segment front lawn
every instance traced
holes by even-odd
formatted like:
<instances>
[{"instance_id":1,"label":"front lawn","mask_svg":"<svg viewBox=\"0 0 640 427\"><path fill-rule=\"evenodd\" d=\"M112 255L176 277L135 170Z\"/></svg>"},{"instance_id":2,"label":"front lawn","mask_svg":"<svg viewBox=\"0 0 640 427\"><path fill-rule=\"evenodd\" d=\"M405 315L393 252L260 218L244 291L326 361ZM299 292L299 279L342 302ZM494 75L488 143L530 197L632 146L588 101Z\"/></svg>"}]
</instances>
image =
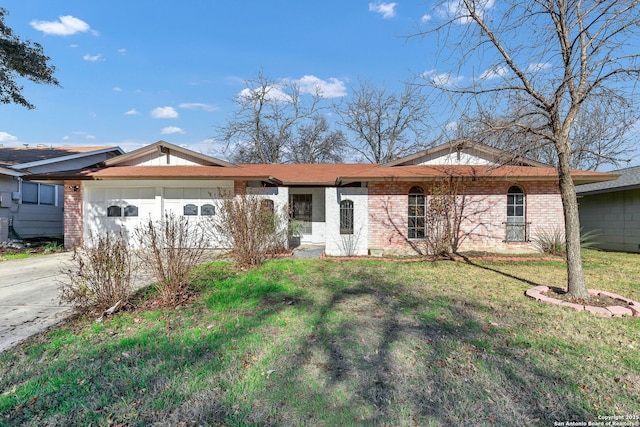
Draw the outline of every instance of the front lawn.
<instances>
[{"instance_id":1,"label":"front lawn","mask_svg":"<svg viewBox=\"0 0 640 427\"><path fill-rule=\"evenodd\" d=\"M563 261L527 261L419 262L308 260L272 260L253 272L236 272L223 262L202 265L194 286L201 291L197 302L172 310L142 310L119 314L101 323L81 319L34 338L17 349L0 354L0 425L214 425L235 426L258 425L386 425L393 426L504 425L552 425L556 422L597 421L603 416L640 416L640 318L599 318L585 312L541 304L523 296L526 289L536 285L564 286L565 273ZM585 270L589 286L640 300L640 255L585 251Z\"/></svg>"}]
</instances>

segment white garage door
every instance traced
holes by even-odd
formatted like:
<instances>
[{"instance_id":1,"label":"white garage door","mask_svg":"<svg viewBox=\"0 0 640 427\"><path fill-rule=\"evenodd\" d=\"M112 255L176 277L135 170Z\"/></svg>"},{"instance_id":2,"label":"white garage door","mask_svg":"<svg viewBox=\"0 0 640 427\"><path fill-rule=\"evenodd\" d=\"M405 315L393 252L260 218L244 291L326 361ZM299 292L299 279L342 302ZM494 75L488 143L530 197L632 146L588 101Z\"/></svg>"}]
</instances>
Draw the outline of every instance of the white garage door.
<instances>
[{"instance_id":1,"label":"white garage door","mask_svg":"<svg viewBox=\"0 0 640 427\"><path fill-rule=\"evenodd\" d=\"M131 237L134 229L143 221L160 216L157 208L156 210L155 187L142 187L140 188L91 188L87 189L87 206L85 206L85 241L89 243L89 235L96 235L106 232L123 232L127 237Z\"/></svg>"}]
</instances>

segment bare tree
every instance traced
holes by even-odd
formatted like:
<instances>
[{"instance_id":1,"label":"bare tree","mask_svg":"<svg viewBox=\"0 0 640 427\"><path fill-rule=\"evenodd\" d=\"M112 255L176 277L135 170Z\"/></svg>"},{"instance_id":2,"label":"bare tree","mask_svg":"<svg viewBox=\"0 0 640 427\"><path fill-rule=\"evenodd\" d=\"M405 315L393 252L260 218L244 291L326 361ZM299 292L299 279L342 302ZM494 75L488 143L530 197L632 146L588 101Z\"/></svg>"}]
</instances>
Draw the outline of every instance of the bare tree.
<instances>
[{"instance_id":1,"label":"bare tree","mask_svg":"<svg viewBox=\"0 0 640 427\"><path fill-rule=\"evenodd\" d=\"M351 148L373 163L385 163L425 147L421 140L429 128L427 124L430 117L426 98L420 85L406 83L402 93L389 92L383 87L377 87L369 81L360 81L357 87L353 89L352 99L339 104L336 108L337 112L341 118L341 124L347 129L354 134L356 140L351 144Z\"/></svg>"},{"instance_id":2,"label":"bare tree","mask_svg":"<svg viewBox=\"0 0 640 427\"><path fill-rule=\"evenodd\" d=\"M493 61L485 71L468 85L445 86L441 78L431 80L443 90L480 103L479 98L494 111L502 111L516 104L524 106L520 113L511 111L513 119L510 123L499 123L498 130L508 128L526 133L534 140L547 142L553 146L565 219L567 254L568 294L576 298L589 298L583 271L580 250L580 229L575 188L571 176L572 136L576 131L576 121L586 105L637 105L637 80L640 70L637 42L640 19L640 3L636 0L534 0L530 1L508 0L497 2L486 0L455 0L441 3L434 12L433 27L416 35L434 34L443 37L448 50L453 43L462 64L481 58Z\"/></svg>"},{"instance_id":3,"label":"bare tree","mask_svg":"<svg viewBox=\"0 0 640 427\"><path fill-rule=\"evenodd\" d=\"M48 65L49 57L45 56L41 44L22 40L13 33L12 29L5 25L4 16L8 14L7 10L0 6L0 103L15 103L30 109L36 108L22 94L23 88L16 83L16 77L25 78L39 84L59 85L58 81L53 76L56 67Z\"/></svg>"},{"instance_id":4,"label":"bare tree","mask_svg":"<svg viewBox=\"0 0 640 427\"><path fill-rule=\"evenodd\" d=\"M256 79L245 81L247 87L233 100L236 104L237 108L232 119L224 126L218 129L221 137L234 151L233 156L234 161L246 163L280 163L284 161L286 155L293 143L296 127L302 122L316 115L320 109L322 98L320 87L308 97L303 97L299 85L294 82L278 81L266 77L260 72Z\"/></svg>"},{"instance_id":5,"label":"bare tree","mask_svg":"<svg viewBox=\"0 0 640 427\"><path fill-rule=\"evenodd\" d=\"M573 169L596 170L605 165L617 166L621 163L629 161L634 147L627 136L636 119L633 109L625 102L617 102L612 105L605 99L598 99L596 103L586 101L578 114L570 134L571 148L570 164ZM520 127L514 127L513 123L526 121L521 106L511 106L511 115L496 117L494 112L479 108L475 116L463 118L456 129L468 137L494 147L511 152L515 156L523 156L556 167L558 159L554 146L549 140ZM537 115L533 114L529 118L528 126L540 128L544 126Z\"/></svg>"},{"instance_id":6,"label":"bare tree","mask_svg":"<svg viewBox=\"0 0 640 427\"><path fill-rule=\"evenodd\" d=\"M327 120L324 116L317 115L312 118L312 122L299 126L289 157L292 163L340 163L342 160L342 155L347 145L347 138L341 130L336 130L332 131Z\"/></svg>"}]
</instances>

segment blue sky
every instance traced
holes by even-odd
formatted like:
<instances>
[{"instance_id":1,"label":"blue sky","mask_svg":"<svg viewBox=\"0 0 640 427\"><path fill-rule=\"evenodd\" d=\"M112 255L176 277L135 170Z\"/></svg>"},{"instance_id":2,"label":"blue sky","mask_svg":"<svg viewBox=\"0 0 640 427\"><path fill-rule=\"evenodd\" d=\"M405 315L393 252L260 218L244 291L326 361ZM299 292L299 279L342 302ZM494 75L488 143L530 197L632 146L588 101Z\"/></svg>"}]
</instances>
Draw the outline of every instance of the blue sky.
<instances>
[{"instance_id":1,"label":"blue sky","mask_svg":"<svg viewBox=\"0 0 640 427\"><path fill-rule=\"evenodd\" d=\"M162 2L146 0L113 1L59 0L6 0L3 5L9 13L4 20L20 38L40 43L56 68L56 75L62 87L36 85L24 80L24 96L38 108L32 111L16 105L0 105L0 142L6 146L37 145L118 145L128 151L161 139L224 158L223 146L214 143L215 126L225 124L233 110L232 98L245 88L242 82L256 77L259 72L272 79L290 79L305 84L321 85L327 98L337 101L348 95L349 86L362 78L392 89L414 75L433 68L431 44L424 40L407 41L403 36L412 33L428 10L423 2L380 3L356 0L293 1L289 0L255 1L190 0L185 2Z\"/></svg>"},{"instance_id":2,"label":"blue sky","mask_svg":"<svg viewBox=\"0 0 640 427\"><path fill-rule=\"evenodd\" d=\"M455 67L445 50L439 54L435 36L407 39L423 23L442 16L448 6L455 8L455 1L441 3L439 10L429 1L328 0L318 1L268 0L189 0L182 2L139 0L88 1L84 0L5 0L2 6L9 11L4 21L22 39L40 43L56 68L56 75L62 87L44 86L21 80L26 98L37 107L34 111L12 104L0 104L0 144L6 146L39 145L117 145L128 151L162 139L216 157L227 158L224 144L215 140L217 126L224 125L232 116L234 104L231 100L246 88L244 82L257 77L260 72L270 79L286 79L300 84L302 88L320 85L329 101L348 99L351 86L363 79L392 90L399 90L403 82L422 74L443 85L497 79L506 74L503 67L491 67L491 59L475 56L455 76L445 73ZM432 106L434 137L460 116L445 97L439 97ZM552 65L531 59L525 68L543 70ZM494 0L486 0L487 8L498 7ZM640 156L636 155L632 163L637 164ZM636 125L634 141L640 127Z\"/></svg>"}]
</instances>

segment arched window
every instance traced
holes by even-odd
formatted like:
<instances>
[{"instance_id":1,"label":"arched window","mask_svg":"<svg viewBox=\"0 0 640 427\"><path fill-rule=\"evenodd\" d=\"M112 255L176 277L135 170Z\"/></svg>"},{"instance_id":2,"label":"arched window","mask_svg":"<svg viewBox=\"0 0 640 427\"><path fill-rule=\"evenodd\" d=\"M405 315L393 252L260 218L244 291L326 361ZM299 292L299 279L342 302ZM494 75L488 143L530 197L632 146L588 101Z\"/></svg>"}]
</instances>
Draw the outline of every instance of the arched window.
<instances>
[{"instance_id":1,"label":"arched window","mask_svg":"<svg viewBox=\"0 0 640 427\"><path fill-rule=\"evenodd\" d=\"M122 215L122 208L116 205L112 205L107 208L107 216L110 217L121 217Z\"/></svg>"},{"instance_id":2,"label":"arched window","mask_svg":"<svg viewBox=\"0 0 640 427\"><path fill-rule=\"evenodd\" d=\"M138 207L134 205L129 205L124 208L124 216L127 217L137 217L138 215Z\"/></svg>"},{"instance_id":3,"label":"arched window","mask_svg":"<svg viewBox=\"0 0 640 427\"><path fill-rule=\"evenodd\" d=\"M204 216L211 216L215 215L215 207L211 204L206 204L201 206L201 215Z\"/></svg>"},{"instance_id":4,"label":"arched window","mask_svg":"<svg viewBox=\"0 0 640 427\"><path fill-rule=\"evenodd\" d=\"M198 207L194 204L188 204L183 206L183 215L186 216L194 216L198 214Z\"/></svg>"},{"instance_id":5,"label":"arched window","mask_svg":"<svg viewBox=\"0 0 640 427\"><path fill-rule=\"evenodd\" d=\"M353 201L349 200L344 200L340 202L340 234L354 234L354 208Z\"/></svg>"},{"instance_id":6,"label":"arched window","mask_svg":"<svg viewBox=\"0 0 640 427\"><path fill-rule=\"evenodd\" d=\"M425 238L425 229L426 207L426 198L424 189L418 186L415 186L410 189L408 196L408 238L413 239L420 239Z\"/></svg>"},{"instance_id":7,"label":"arched window","mask_svg":"<svg viewBox=\"0 0 640 427\"><path fill-rule=\"evenodd\" d=\"M507 196L507 206L506 237L506 241L517 242L526 241L525 203L525 194L522 188L518 186L512 186L508 189Z\"/></svg>"}]
</instances>

